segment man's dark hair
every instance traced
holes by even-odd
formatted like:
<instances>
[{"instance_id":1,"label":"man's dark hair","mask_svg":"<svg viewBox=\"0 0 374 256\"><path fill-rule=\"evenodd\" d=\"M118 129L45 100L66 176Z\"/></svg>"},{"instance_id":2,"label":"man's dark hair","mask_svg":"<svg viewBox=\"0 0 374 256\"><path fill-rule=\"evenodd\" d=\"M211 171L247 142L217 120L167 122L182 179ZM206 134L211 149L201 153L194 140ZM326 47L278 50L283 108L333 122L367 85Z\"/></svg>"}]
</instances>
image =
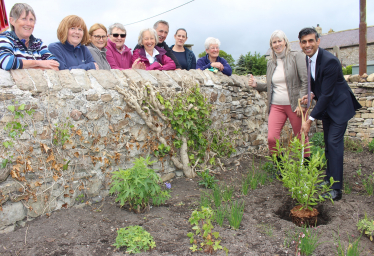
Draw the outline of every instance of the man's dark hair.
<instances>
[{"instance_id":1,"label":"man's dark hair","mask_svg":"<svg viewBox=\"0 0 374 256\"><path fill-rule=\"evenodd\" d=\"M301 38L304 36L311 34L315 34L315 36L316 42L319 38L319 35L315 28L313 27L306 27L308 28L303 28L299 33L298 37L301 43Z\"/></svg>"}]
</instances>

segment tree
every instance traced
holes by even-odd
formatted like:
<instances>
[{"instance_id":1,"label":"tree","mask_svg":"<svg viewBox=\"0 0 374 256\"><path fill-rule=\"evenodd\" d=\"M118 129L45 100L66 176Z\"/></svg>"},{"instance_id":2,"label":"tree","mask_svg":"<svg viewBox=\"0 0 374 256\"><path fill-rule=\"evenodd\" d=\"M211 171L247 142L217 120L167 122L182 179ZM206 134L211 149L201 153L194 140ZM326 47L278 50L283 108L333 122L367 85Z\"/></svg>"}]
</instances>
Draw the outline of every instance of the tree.
<instances>
[{"instance_id":1,"label":"tree","mask_svg":"<svg viewBox=\"0 0 374 256\"><path fill-rule=\"evenodd\" d=\"M245 56L241 55L238 60L237 63L236 68L235 70L237 74L244 75L251 73L254 75L264 75L266 74L267 66L267 61L264 55L261 56L260 54L256 52L252 56L251 52L248 52Z\"/></svg>"},{"instance_id":2,"label":"tree","mask_svg":"<svg viewBox=\"0 0 374 256\"><path fill-rule=\"evenodd\" d=\"M221 50L219 52L219 56L225 59L228 63L232 69L233 71L235 68L235 61L232 56L231 54L227 54L225 51ZM204 52L201 53L197 56L200 58L205 56L206 54L205 50Z\"/></svg>"}]
</instances>

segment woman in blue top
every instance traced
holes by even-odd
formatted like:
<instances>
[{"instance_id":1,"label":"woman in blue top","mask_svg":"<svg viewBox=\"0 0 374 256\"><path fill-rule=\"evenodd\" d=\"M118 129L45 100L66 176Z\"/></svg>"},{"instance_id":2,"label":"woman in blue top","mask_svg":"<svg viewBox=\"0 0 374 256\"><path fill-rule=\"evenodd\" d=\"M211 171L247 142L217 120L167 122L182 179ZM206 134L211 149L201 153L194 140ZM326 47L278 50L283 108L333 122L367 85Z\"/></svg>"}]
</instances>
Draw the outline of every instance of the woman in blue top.
<instances>
[{"instance_id":1,"label":"woman in blue top","mask_svg":"<svg viewBox=\"0 0 374 256\"><path fill-rule=\"evenodd\" d=\"M227 61L223 58L219 56L219 52L220 42L217 38L210 37L206 39L205 43L205 47L207 54L205 57L200 58L197 62L196 68L202 70L203 70L211 68L215 68L222 72L224 74L231 76L232 72L232 70L230 66Z\"/></svg>"},{"instance_id":2,"label":"woman in blue top","mask_svg":"<svg viewBox=\"0 0 374 256\"><path fill-rule=\"evenodd\" d=\"M174 55L177 59L182 68L188 70L192 69L196 69L196 58L193 52L184 46L185 43L187 39L187 33L185 29L181 28L176 31L176 32L174 36L175 40L175 44L170 47L171 48Z\"/></svg>"},{"instance_id":3,"label":"woman in blue top","mask_svg":"<svg viewBox=\"0 0 374 256\"><path fill-rule=\"evenodd\" d=\"M90 52L84 44L88 43L89 39L89 36L86 25L82 18L75 15L69 15L62 20L58 28L57 32L57 36L60 42L52 43L49 46L50 52L54 54L57 58L60 64L59 68L60 70L71 69L83 69L87 70L94 69L99 69L98 65L93 58Z\"/></svg>"}]
</instances>

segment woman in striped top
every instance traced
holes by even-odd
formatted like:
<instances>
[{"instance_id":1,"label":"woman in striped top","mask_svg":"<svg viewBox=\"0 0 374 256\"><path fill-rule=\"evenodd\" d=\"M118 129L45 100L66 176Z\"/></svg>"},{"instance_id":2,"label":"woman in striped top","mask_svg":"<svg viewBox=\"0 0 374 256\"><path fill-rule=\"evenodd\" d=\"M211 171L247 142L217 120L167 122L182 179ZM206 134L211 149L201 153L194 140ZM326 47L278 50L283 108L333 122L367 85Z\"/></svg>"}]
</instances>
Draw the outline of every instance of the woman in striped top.
<instances>
[{"instance_id":1,"label":"woman in striped top","mask_svg":"<svg viewBox=\"0 0 374 256\"><path fill-rule=\"evenodd\" d=\"M27 69L31 68L38 69L50 69L59 70L59 63L54 55L52 55L47 46L39 39L35 38L32 34L35 25L36 19L34 11L28 4L22 3L17 3L12 8L10 12L10 18L11 30L0 34L0 68L5 70L18 69Z\"/></svg>"}]
</instances>

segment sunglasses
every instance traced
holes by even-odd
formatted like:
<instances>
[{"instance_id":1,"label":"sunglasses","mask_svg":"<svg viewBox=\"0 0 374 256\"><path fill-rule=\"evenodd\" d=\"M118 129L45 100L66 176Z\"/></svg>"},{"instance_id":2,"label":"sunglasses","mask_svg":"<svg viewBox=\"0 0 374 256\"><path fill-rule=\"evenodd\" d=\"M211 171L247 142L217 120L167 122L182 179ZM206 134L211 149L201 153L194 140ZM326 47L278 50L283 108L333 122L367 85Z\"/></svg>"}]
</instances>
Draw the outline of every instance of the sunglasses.
<instances>
[{"instance_id":1,"label":"sunglasses","mask_svg":"<svg viewBox=\"0 0 374 256\"><path fill-rule=\"evenodd\" d=\"M126 34L121 34L116 33L112 34L112 36L117 38L119 35L121 38L125 38L126 36Z\"/></svg>"},{"instance_id":2,"label":"sunglasses","mask_svg":"<svg viewBox=\"0 0 374 256\"><path fill-rule=\"evenodd\" d=\"M106 34L105 36L96 35L93 35L94 38L98 40L102 39L106 39L107 38Z\"/></svg>"}]
</instances>

